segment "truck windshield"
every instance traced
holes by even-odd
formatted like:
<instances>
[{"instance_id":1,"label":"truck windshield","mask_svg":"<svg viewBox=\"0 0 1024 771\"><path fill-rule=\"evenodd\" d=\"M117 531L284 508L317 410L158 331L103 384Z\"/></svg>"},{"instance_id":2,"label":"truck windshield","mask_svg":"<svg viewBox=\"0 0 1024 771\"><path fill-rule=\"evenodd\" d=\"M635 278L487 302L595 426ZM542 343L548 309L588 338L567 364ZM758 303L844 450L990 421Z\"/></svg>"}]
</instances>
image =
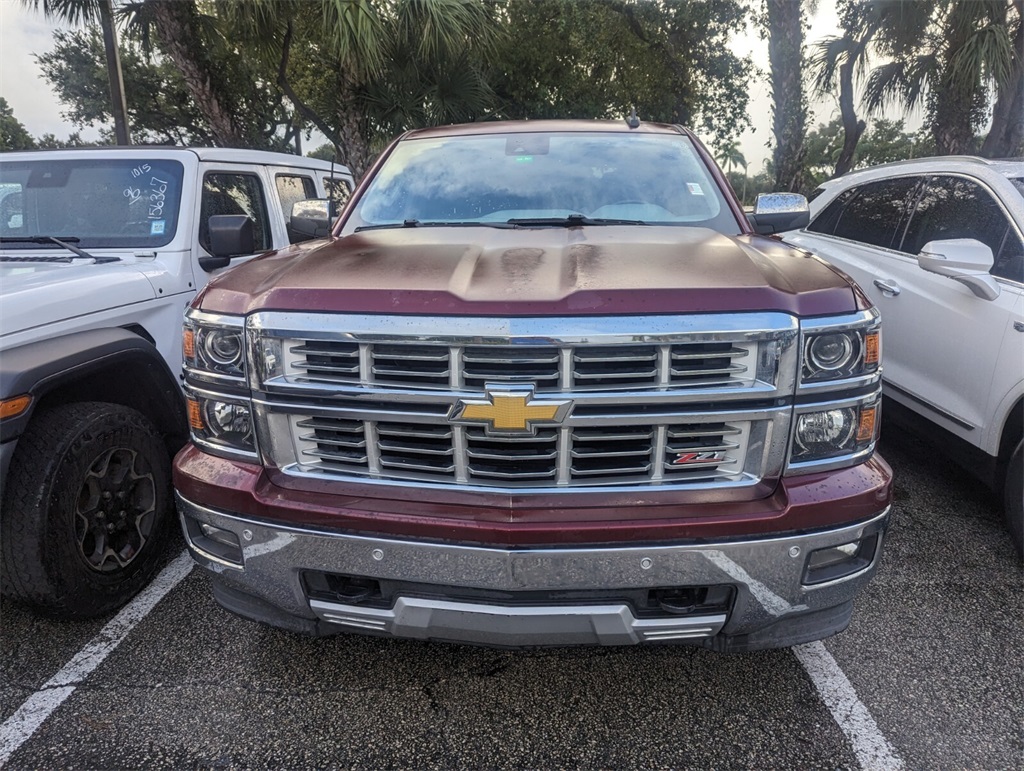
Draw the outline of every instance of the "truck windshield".
<instances>
[{"instance_id":1,"label":"truck windshield","mask_svg":"<svg viewBox=\"0 0 1024 771\"><path fill-rule=\"evenodd\" d=\"M184 166L180 162L164 159L41 159L0 163L0 235L7 248L53 248L52 243L40 237L73 238L79 247L148 248L163 246L170 242L176 230Z\"/></svg>"},{"instance_id":2,"label":"truck windshield","mask_svg":"<svg viewBox=\"0 0 1024 771\"><path fill-rule=\"evenodd\" d=\"M683 135L566 132L494 134L415 139L400 142L379 170L344 226L344 234L365 228L493 225L497 224L531 226L630 224L707 227L733 236L741 231L734 216L689 139Z\"/></svg>"}]
</instances>

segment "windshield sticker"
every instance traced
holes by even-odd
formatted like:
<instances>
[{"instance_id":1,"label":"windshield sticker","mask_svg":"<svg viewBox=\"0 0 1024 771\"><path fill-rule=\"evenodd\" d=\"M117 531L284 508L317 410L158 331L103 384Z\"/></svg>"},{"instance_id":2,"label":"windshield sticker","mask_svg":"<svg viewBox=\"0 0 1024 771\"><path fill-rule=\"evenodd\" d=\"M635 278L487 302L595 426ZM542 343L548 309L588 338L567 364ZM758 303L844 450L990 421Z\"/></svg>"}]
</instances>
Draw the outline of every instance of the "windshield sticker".
<instances>
[{"instance_id":1,"label":"windshield sticker","mask_svg":"<svg viewBox=\"0 0 1024 771\"><path fill-rule=\"evenodd\" d=\"M699 183L688 182L687 187L688 191L693 195L703 196L705 195Z\"/></svg>"},{"instance_id":2,"label":"windshield sticker","mask_svg":"<svg viewBox=\"0 0 1024 771\"><path fill-rule=\"evenodd\" d=\"M165 220L153 220L151 222L150 235L163 235L165 232Z\"/></svg>"}]
</instances>

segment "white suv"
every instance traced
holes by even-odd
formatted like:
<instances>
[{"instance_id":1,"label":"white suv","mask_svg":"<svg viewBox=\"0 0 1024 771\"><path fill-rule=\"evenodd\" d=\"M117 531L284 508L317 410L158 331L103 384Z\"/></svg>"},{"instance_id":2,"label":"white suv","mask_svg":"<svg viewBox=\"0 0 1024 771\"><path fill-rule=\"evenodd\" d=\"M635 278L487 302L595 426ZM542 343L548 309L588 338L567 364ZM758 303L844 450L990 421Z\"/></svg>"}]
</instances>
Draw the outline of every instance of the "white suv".
<instances>
[{"instance_id":1,"label":"white suv","mask_svg":"<svg viewBox=\"0 0 1024 771\"><path fill-rule=\"evenodd\" d=\"M305 214L314 198L326 212L325 195L346 199L353 181L347 168L314 159L251 150L141 146L7 153L0 156L0 534L0 587L4 595L53 614L88 618L127 602L159 566L161 548L172 528L171 456L187 437L186 409L179 378L182 363L181 322L183 310L215 274L254 255L317 236Z\"/></svg>"},{"instance_id":2,"label":"white suv","mask_svg":"<svg viewBox=\"0 0 1024 771\"><path fill-rule=\"evenodd\" d=\"M890 416L911 420L914 426L938 438L954 458L1004 496L1007 521L1017 547L1023 553L1024 510L1022 442L1024 428L1024 161L991 161L970 157L941 157L886 164L828 181L816 191L811 204L812 220L805 229L784 234L785 240L815 252L853 277L882 313L887 358L882 382Z\"/></svg>"}]
</instances>

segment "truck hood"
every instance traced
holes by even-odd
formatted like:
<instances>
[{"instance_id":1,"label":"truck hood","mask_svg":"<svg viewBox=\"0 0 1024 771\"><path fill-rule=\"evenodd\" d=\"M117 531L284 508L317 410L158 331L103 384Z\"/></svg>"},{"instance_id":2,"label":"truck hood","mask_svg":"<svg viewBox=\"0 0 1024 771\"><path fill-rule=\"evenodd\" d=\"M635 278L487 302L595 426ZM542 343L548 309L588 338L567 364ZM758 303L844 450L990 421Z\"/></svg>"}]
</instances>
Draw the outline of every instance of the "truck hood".
<instances>
[{"instance_id":1,"label":"truck hood","mask_svg":"<svg viewBox=\"0 0 1024 771\"><path fill-rule=\"evenodd\" d=\"M126 261L100 264L77 260L73 263L40 263L0 262L0 334L5 335L115 307L151 300L155 296L154 287L129 256Z\"/></svg>"},{"instance_id":2,"label":"truck hood","mask_svg":"<svg viewBox=\"0 0 1024 771\"><path fill-rule=\"evenodd\" d=\"M705 228L622 226L500 229L482 227L438 228L401 228L371 231L295 247L254 260L228 272L209 285L201 301L202 309L240 315L257 310L318 310L333 312L506 316L716 312L755 310L810 315L855 311L859 302L850 284L824 262L805 251L759 236L725 236Z\"/></svg>"}]
</instances>

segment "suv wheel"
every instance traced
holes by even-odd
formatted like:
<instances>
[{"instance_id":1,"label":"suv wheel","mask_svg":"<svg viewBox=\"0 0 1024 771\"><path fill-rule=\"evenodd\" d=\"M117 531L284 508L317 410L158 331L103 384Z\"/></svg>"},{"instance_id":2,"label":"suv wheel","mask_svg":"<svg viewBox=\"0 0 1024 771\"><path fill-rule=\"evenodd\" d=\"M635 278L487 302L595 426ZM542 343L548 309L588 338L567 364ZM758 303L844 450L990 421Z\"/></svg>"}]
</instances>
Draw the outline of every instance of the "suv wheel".
<instances>
[{"instance_id":1,"label":"suv wheel","mask_svg":"<svg viewBox=\"0 0 1024 771\"><path fill-rule=\"evenodd\" d=\"M122 606L143 587L159 566L173 509L168 452L155 426L141 413L118 404L78 403L59 406L36 417L19 441L11 467L0 520L0 560L3 594L43 611L69 618L89 618Z\"/></svg>"}]
</instances>

